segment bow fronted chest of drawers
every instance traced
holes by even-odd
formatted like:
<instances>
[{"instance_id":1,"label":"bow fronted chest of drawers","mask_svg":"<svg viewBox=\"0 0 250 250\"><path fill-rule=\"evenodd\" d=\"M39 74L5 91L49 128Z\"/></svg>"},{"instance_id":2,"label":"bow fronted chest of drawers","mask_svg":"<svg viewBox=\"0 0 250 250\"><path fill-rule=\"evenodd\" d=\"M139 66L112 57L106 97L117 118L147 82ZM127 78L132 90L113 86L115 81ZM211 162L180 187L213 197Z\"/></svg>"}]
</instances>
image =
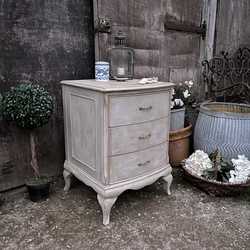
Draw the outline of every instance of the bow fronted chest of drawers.
<instances>
[{"instance_id":1,"label":"bow fronted chest of drawers","mask_svg":"<svg viewBox=\"0 0 250 250\"><path fill-rule=\"evenodd\" d=\"M168 157L168 141L171 91L174 84L161 82L150 84L141 84L136 80L121 82L113 81L103 82L92 80L73 80L71 81L62 81L64 114L66 158L64 166L65 191L69 191L72 175L93 188L97 193L97 198L103 212L103 221L105 225L109 223L110 211L118 196L127 189L139 189L154 182L161 177L163 177L167 193L170 194L170 186L172 181L171 168Z\"/></svg>"}]
</instances>

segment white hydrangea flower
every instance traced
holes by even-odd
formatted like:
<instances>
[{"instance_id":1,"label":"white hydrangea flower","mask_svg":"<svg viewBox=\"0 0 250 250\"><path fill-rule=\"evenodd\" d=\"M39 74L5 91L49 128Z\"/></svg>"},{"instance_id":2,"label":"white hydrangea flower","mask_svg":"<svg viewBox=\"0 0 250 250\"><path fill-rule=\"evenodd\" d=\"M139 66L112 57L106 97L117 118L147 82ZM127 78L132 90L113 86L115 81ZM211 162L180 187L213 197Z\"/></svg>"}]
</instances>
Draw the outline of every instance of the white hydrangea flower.
<instances>
[{"instance_id":1,"label":"white hydrangea flower","mask_svg":"<svg viewBox=\"0 0 250 250\"><path fill-rule=\"evenodd\" d=\"M188 90L185 90L183 93L184 98L187 98L191 95Z\"/></svg>"},{"instance_id":2,"label":"white hydrangea flower","mask_svg":"<svg viewBox=\"0 0 250 250\"><path fill-rule=\"evenodd\" d=\"M235 168L235 169L230 171L230 177L229 182L232 183L245 183L248 179L250 176L250 162L247 157L244 156L246 155L238 155L238 159L232 159L232 162Z\"/></svg>"},{"instance_id":3,"label":"white hydrangea flower","mask_svg":"<svg viewBox=\"0 0 250 250\"><path fill-rule=\"evenodd\" d=\"M182 100L180 99L174 99L174 102L176 106L180 106L180 107L184 106L184 104Z\"/></svg>"},{"instance_id":4,"label":"white hydrangea flower","mask_svg":"<svg viewBox=\"0 0 250 250\"><path fill-rule=\"evenodd\" d=\"M212 162L209 157L204 151L200 150L196 150L185 162L185 167L186 167L192 172L200 176L202 175L204 170L207 169L212 168Z\"/></svg>"},{"instance_id":5,"label":"white hydrangea flower","mask_svg":"<svg viewBox=\"0 0 250 250\"><path fill-rule=\"evenodd\" d=\"M193 85L194 84L192 80L188 81L188 85L190 89Z\"/></svg>"},{"instance_id":6,"label":"white hydrangea flower","mask_svg":"<svg viewBox=\"0 0 250 250\"><path fill-rule=\"evenodd\" d=\"M234 183L246 182L250 175L250 161L243 155L238 155L238 159L232 159L232 162L236 170L230 171L231 178L229 180L229 182Z\"/></svg>"}]
</instances>

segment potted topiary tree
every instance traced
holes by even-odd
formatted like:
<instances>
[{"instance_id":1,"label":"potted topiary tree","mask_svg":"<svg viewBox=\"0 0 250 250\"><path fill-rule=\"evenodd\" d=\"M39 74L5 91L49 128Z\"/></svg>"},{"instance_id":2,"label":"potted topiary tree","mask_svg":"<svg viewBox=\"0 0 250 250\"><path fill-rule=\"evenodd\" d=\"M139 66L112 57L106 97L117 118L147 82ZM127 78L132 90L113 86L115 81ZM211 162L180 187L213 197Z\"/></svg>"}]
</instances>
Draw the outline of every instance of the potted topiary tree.
<instances>
[{"instance_id":1,"label":"potted topiary tree","mask_svg":"<svg viewBox=\"0 0 250 250\"><path fill-rule=\"evenodd\" d=\"M30 143L31 160L30 164L32 168L34 173L34 177L26 180L26 184L29 192L30 198L33 201L38 201L46 199L49 195L49 191L50 183L48 178L44 176L41 176L39 169L36 148L36 129L48 123L49 120L53 111L54 103L53 97L42 87L38 85L28 84L20 84L17 86L12 88L7 92L3 95L1 103L1 110L3 119L14 122L18 127L30 130L29 131Z\"/></svg>"}]
</instances>

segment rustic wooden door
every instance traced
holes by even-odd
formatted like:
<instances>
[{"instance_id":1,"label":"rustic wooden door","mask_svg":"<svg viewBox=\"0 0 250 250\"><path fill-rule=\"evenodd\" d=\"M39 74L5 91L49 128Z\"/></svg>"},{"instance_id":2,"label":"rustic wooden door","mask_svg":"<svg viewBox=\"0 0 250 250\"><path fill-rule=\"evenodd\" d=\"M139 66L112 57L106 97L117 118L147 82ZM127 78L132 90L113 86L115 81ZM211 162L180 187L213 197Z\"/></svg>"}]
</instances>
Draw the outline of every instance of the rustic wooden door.
<instances>
[{"instance_id":1,"label":"rustic wooden door","mask_svg":"<svg viewBox=\"0 0 250 250\"><path fill-rule=\"evenodd\" d=\"M160 80L178 82L192 79L197 82L200 68L200 60L209 55L209 49L213 45L208 41L213 41L214 27L214 21L216 10L216 4L217 0L126 0L94 0L94 12L96 27L96 60L108 60L108 49L114 44L114 37L120 29L128 36L128 46L135 50L135 77L140 78L145 77L158 76ZM205 19L209 25L206 39L202 38L202 24ZM102 29L97 25L100 19L111 23L110 28Z\"/></svg>"}]
</instances>

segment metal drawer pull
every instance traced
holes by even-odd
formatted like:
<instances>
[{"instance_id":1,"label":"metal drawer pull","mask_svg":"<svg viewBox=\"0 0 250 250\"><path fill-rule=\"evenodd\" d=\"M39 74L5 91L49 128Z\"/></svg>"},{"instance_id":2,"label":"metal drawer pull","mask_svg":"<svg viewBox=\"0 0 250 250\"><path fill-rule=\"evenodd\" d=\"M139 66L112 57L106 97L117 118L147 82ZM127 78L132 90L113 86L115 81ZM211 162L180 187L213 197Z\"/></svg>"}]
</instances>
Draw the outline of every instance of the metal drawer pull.
<instances>
[{"instance_id":1,"label":"metal drawer pull","mask_svg":"<svg viewBox=\"0 0 250 250\"><path fill-rule=\"evenodd\" d=\"M149 139L151 137L151 133L147 134L149 135L141 136L139 136L138 139L141 140Z\"/></svg>"},{"instance_id":2,"label":"metal drawer pull","mask_svg":"<svg viewBox=\"0 0 250 250\"><path fill-rule=\"evenodd\" d=\"M152 106L147 106L149 107L139 107L139 110L142 111L148 111L152 109Z\"/></svg>"},{"instance_id":3,"label":"metal drawer pull","mask_svg":"<svg viewBox=\"0 0 250 250\"><path fill-rule=\"evenodd\" d=\"M143 163L139 163L138 166L141 167L147 165L152 161L149 160Z\"/></svg>"}]
</instances>

